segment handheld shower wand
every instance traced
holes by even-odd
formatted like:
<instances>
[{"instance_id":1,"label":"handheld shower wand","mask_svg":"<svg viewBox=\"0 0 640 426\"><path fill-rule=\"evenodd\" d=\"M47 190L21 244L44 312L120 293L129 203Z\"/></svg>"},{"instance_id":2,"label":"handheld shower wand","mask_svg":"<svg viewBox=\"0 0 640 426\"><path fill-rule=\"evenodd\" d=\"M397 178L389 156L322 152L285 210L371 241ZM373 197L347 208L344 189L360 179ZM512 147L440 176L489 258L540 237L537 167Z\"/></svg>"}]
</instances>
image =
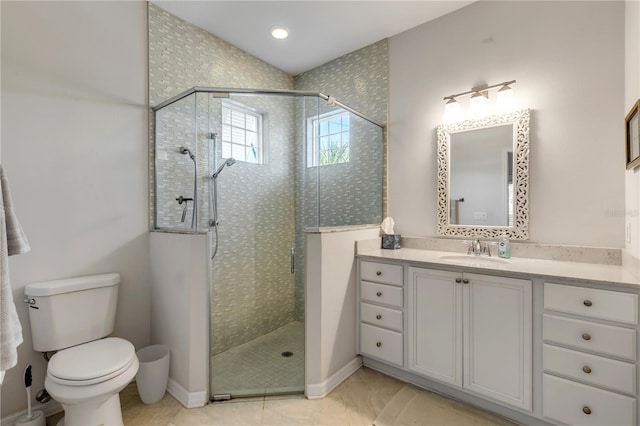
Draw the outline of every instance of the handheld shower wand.
<instances>
[{"instance_id":1,"label":"handheld shower wand","mask_svg":"<svg viewBox=\"0 0 640 426\"><path fill-rule=\"evenodd\" d=\"M212 175L212 179L216 179L218 176L226 166L231 166L236 163L236 161L233 157L229 157L226 161L221 164L218 168Z\"/></svg>"}]
</instances>

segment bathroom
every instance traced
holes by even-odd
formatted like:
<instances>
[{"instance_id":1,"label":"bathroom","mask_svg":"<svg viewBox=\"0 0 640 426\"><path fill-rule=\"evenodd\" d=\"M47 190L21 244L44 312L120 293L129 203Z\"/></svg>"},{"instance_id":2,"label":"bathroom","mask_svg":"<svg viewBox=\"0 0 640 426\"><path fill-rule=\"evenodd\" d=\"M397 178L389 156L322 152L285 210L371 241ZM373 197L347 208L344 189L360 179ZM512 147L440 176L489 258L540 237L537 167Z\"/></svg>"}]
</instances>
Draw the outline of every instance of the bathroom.
<instances>
[{"instance_id":1,"label":"bathroom","mask_svg":"<svg viewBox=\"0 0 640 426\"><path fill-rule=\"evenodd\" d=\"M530 243L621 248L621 262L636 272L640 269L639 176L637 170L624 171L624 117L640 95L638 1L621 2L477 2L364 49L387 63L389 80L372 101L359 102L360 96L330 84L345 82L327 75L326 87L299 87L325 92L387 124L388 161L387 214L395 219L397 232L406 236L437 237L436 126L441 122L445 96L464 91L481 82L490 84L513 79L520 105L531 109ZM14 205L31 243L31 253L10 258L11 277L18 313L23 325L28 324L27 309L22 304L24 285L50 279L116 271L123 275L115 334L132 342L137 349L153 343L154 305L154 271L149 229L153 222L149 209L150 180L149 111L149 99L147 5L140 3L2 3L2 160L11 183ZM2 387L2 418L25 408L21 375L27 365L32 363L36 390L42 388L46 364L31 348L28 327L23 327L24 343L18 347L19 365L8 372ZM277 83L234 80L239 75L230 75L226 81L198 82L185 80L172 94L200 84L221 87L272 87ZM353 71L353 88L368 72L366 68ZM185 245L175 248L182 254L193 247ZM345 251L353 254L353 246L344 246Z\"/></svg>"}]
</instances>

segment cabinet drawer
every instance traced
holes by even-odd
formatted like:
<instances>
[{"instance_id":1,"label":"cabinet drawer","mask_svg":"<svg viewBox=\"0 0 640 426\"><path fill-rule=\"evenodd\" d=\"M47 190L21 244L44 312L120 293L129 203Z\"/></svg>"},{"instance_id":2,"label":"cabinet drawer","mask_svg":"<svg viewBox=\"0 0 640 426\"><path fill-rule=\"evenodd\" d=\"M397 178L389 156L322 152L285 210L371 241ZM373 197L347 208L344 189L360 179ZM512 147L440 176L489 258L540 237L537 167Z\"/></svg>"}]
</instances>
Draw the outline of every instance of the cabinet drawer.
<instances>
[{"instance_id":1,"label":"cabinet drawer","mask_svg":"<svg viewBox=\"0 0 640 426\"><path fill-rule=\"evenodd\" d=\"M543 338L545 342L552 342L625 358L632 360L636 360L636 331L631 329L566 318L545 314L543 318Z\"/></svg>"},{"instance_id":2,"label":"cabinet drawer","mask_svg":"<svg viewBox=\"0 0 640 426\"><path fill-rule=\"evenodd\" d=\"M543 374L543 415L548 418L572 425L591 425L598 426L635 425L636 400L632 398L552 376Z\"/></svg>"},{"instance_id":3,"label":"cabinet drawer","mask_svg":"<svg viewBox=\"0 0 640 426\"><path fill-rule=\"evenodd\" d=\"M376 358L401 366L403 365L403 334L362 323L360 324L360 352L365 355L369 355Z\"/></svg>"},{"instance_id":4,"label":"cabinet drawer","mask_svg":"<svg viewBox=\"0 0 640 426\"><path fill-rule=\"evenodd\" d=\"M373 283L365 281L361 281L360 296L363 301L369 301L384 304L391 306L402 308L403 304L403 288L388 285Z\"/></svg>"},{"instance_id":5,"label":"cabinet drawer","mask_svg":"<svg viewBox=\"0 0 640 426\"><path fill-rule=\"evenodd\" d=\"M544 308L558 311L632 324L638 324L638 299L636 294L627 293L549 283L544 283Z\"/></svg>"},{"instance_id":6,"label":"cabinet drawer","mask_svg":"<svg viewBox=\"0 0 640 426\"><path fill-rule=\"evenodd\" d=\"M628 363L545 344L543 351L543 367L546 372L552 372L589 383L609 388L613 390L632 394L636 393L636 365Z\"/></svg>"},{"instance_id":7,"label":"cabinet drawer","mask_svg":"<svg viewBox=\"0 0 640 426\"><path fill-rule=\"evenodd\" d=\"M364 303L360 303L360 313L361 321L370 323L374 325L392 329L399 331L403 331L403 315L402 311Z\"/></svg>"},{"instance_id":8,"label":"cabinet drawer","mask_svg":"<svg viewBox=\"0 0 640 426\"><path fill-rule=\"evenodd\" d=\"M372 262L361 261L360 266L360 278L363 280L389 284L393 285L402 286L403 282L403 269L402 265L396 265Z\"/></svg>"}]
</instances>

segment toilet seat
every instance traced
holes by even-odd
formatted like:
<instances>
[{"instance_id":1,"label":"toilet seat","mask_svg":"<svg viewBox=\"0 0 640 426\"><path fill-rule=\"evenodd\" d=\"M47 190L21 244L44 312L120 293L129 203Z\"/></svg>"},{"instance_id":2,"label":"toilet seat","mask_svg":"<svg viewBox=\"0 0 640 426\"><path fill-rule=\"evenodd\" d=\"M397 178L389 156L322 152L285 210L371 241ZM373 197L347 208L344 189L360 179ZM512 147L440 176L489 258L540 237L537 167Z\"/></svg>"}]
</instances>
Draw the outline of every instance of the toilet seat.
<instances>
[{"instance_id":1,"label":"toilet seat","mask_svg":"<svg viewBox=\"0 0 640 426\"><path fill-rule=\"evenodd\" d=\"M129 342L120 338L110 337L65 349L60 351L53 356L49 362L47 374L51 380L62 385L75 386L85 386L103 382L118 376L128 369L136 359L134 346Z\"/></svg>"}]
</instances>

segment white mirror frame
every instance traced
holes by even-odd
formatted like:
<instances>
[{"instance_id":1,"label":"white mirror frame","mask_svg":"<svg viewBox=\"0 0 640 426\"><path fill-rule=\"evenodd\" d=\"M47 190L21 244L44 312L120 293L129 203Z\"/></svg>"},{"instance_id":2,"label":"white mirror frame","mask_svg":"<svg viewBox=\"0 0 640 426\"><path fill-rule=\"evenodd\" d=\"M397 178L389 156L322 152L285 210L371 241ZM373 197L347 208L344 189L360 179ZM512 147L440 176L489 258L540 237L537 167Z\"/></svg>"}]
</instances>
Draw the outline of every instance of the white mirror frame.
<instances>
[{"instance_id":1,"label":"white mirror frame","mask_svg":"<svg viewBox=\"0 0 640 426\"><path fill-rule=\"evenodd\" d=\"M438 235L455 237L499 239L505 231L509 239L520 240L529 240L529 200L528 196L529 182L529 124L530 118L529 109L523 109L510 113L490 116L479 119L467 120L455 123L439 125L437 129L438 140L437 155L438 170L437 181L437 228ZM449 161L450 157L450 137L452 133L496 126L507 124L513 124L514 128L514 186L514 226L487 226L465 225L452 225L450 221L450 199L449 195L450 179Z\"/></svg>"}]
</instances>

